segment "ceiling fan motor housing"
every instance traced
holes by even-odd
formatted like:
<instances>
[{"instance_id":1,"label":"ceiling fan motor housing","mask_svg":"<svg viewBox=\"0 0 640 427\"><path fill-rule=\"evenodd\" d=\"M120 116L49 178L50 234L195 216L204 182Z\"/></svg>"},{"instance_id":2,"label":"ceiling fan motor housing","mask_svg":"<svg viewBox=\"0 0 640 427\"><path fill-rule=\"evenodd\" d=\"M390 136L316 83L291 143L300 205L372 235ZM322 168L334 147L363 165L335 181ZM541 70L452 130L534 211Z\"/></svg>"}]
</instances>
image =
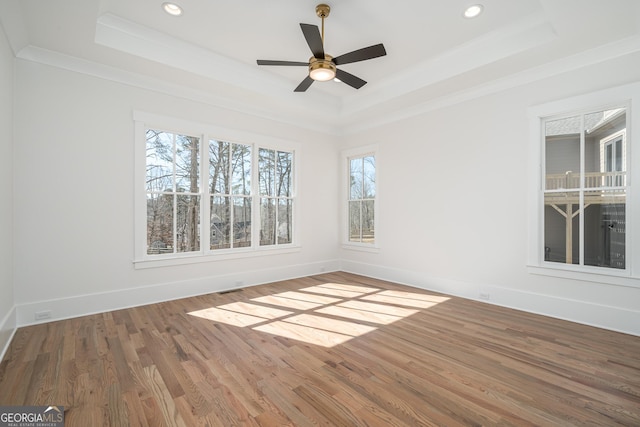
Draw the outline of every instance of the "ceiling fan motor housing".
<instances>
[{"instance_id":1,"label":"ceiling fan motor housing","mask_svg":"<svg viewBox=\"0 0 640 427\"><path fill-rule=\"evenodd\" d=\"M325 55L325 59L320 59L313 57L310 58L309 63L309 76L313 79L317 81L328 81L335 78L336 72L336 67L332 60L333 58L329 55Z\"/></svg>"}]
</instances>

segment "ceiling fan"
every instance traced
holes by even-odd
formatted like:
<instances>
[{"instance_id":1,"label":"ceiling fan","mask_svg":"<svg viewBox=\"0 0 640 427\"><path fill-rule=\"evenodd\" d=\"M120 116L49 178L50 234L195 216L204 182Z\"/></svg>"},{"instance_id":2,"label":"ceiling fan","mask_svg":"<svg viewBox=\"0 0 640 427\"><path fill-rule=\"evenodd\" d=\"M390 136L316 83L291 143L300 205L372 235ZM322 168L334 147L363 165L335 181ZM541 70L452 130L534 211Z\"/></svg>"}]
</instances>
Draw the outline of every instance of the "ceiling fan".
<instances>
[{"instance_id":1,"label":"ceiling fan","mask_svg":"<svg viewBox=\"0 0 640 427\"><path fill-rule=\"evenodd\" d=\"M322 19L322 35L316 25L300 23L303 34L313 55L308 62L304 62L273 60L257 60L257 65L276 66L308 66L309 74L293 91L298 92L305 92L314 81L328 81L335 78L356 89L360 88L368 82L336 67L342 65L367 60L387 55L383 44L374 45L360 49L335 57L326 54L324 50L324 19L330 14L330 7L325 4L318 4L316 8L316 15Z\"/></svg>"}]
</instances>

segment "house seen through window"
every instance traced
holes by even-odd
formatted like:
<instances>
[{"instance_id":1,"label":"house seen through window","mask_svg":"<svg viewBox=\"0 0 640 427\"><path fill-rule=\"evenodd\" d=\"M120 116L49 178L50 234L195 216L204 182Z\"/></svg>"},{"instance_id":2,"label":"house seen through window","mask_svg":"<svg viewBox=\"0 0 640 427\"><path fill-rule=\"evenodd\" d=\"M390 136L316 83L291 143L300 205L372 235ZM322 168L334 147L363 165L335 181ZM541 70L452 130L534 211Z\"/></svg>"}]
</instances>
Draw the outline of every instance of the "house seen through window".
<instances>
[{"instance_id":1,"label":"house seen through window","mask_svg":"<svg viewBox=\"0 0 640 427\"><path fill-rule=\"evenodd\" d=\"M619 107L562 117L543 119L544 144L544 182L543 186L544 214L544 260L548 262L621 269L626 269L627 177L627 155L630 140L627 133L627 108Z\"/></svg>"}]
</instances>

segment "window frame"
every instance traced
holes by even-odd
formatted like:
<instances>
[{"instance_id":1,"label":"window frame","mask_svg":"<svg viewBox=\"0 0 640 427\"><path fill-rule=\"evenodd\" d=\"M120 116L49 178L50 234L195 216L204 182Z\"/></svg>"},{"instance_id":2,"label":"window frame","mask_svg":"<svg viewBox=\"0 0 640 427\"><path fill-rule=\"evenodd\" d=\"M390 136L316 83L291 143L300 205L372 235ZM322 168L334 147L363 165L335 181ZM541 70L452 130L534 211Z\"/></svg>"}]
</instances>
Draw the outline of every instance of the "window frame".
<instances>
[{"instance_id":1,"label":"window frame","mask_svg":"<svg viewBox=\"0 0 640 427\"><path fill-rule=\"evenodd\" d=\"M162 257L186 253L198 252L191 250L180 250L178 227L179 207L179 200L185 196L189 199L195 198L197 201L201 195L200 188L195 189L185 189L179 192L178 171L180 163L178 153L179 140L196 138L198 151L202 145L201 137L171 132L161 131L165 137L170 136L171 154L171 179L171 187L169 188L165 185L160 189L146 189L147 208L150 200L155 200L153 204L162 203L162 199L170 198L171 200L171 252L164 252ZM199 200L196 204L197 208L197 218L198 224L201 220L201 206L202 204ZM200 165L197 165L198 180L197 182L199 188L200 186ZM200 228L198 225L196 232L200 233ZM196 241L200 241L199 234ZM145 139L147 138L145 131Z\"/></svg>"},{"instance_id":2,"label":"window frame","mask_svg":"<svg viewBox=\"0 0 640 427\"><path fill-rule=\"evenodd\" d=\"M300 153L300 144L295 142L188 120L139 111L134 111L134 182L134 253L133 262L135 269L139 269L253 257L270 254L281 254L301 251L299 227L299 181L298 176ZM147 253L146 158L146 129L153 129L161 131L199 137L200 141L199 174L200 220L199 227L201 248L197 251L156 255ZM216 193L209 190L209 140L223 141L232 144L247 145L251 147L251 245L244 247L210 249L210 219L209 199ZM257 154L260 149L291 152L292 158L291 186L292 190L291 198L293 202L291 242L271 245L261 245L259 240L260 230L260 213L258 181L258 163Z\"/></svg>"},{"instance_id":3,"label":"window frame","mask_svg":"<svg viewBox=\"0 0 640 427\"><path fill-rule=\"evenodd\" d=\"M640 173L634 173L634 166L640 170L640 150L637 146L638 137L634 129L640 129L640 120L633 113L640 105L640 82L555 101L532 107L528 111L530 128L528 155L529 160L528 187L528 237L527 268L530 273L626 286L640 287L640 260L634 259L634 254L640 253L640 222L632 220L639 217L640 183L638 179ZM626 157L626 241L625 246L626 260L624 269L583 265L576 265L545 261L544 254L544 210L545 176L544 164L545 158L545 120L572 116L621 107L627 108L626 136L627 142L625 151Z\"/></svg>"},{"instance_id":4,"label":"window frame","mask_svg":"<svg viewBox=\"0 0 640 427\"><path fill-rule=\"evenodd\" d=\"M295 167L294 151L285 151L283 150L257 146L256 158L258 166L262 158L262 150L274 151L273 161L273 188L274 194L270 194L263 192L261 169L260 167L255 168L258 172L256 197L258 198L257 204L261 210L263 206L263 202L268 200L273 203L274 216L275 218L273 230L273 243L263 243L262 224L262 217L260 214L260 235L258 236L257 243L260 247L274 247L291 244L292 243L280 243L279 239L280 223L281 202L285 200L288 211L290 202L292 210L295 211L295 190L294 181L291 177L294 175ZM290 153L291 157L288 162L291 167L288 173L290 175L290 181L285 188L289 190L286 195L276 194L281 182L278 173L280 166L281 153ZM291 224L292 229L287 232L293 237L293 224Z\"/></svg>"},{"instance_id":5,"label":"window frame","mask_svg":"<svg viewBox=\"0 0 640 427\"><path fill-rule=\"evenodd\" d=\"M624 170L622 169L618 169L617 158L618 147L618 142L620 142L620 150L623 152L620 154L621 166L629 167L626 152L626 128L613 134L606 138L600 139L600 144L602 151L601 155L604 163L605 172L615 172ZM612 160L612 170L606 170L608 169L606 153L609 146L611 147Z\"/></svg>"},{"instance_id":6,"label":"window frame","mask_svg":"<svg viewBox=\"0 0 640 427\"><path fill-rule=\"evenodd\" d=\"M379 243L380 239L379 232L379 209L380 187L380 162L379 149L376 144L342 151L341 155L342 161L341 168L344 174L341 180L342 195L341 199L343 200L341 236L342 248L347 249L371 252L379 252ZM369 243L361 242L354 242L349 239L350 227L349 205L351 201L350 192L351 174L350 165L351 159L361 158L374 157L375 161L375 197L373 198L374 212L374 228L375 232L373 242Z\"/></svg>"},{"instance_id":7,"label":"window frame","mask_svg":"<svg viewBox=\"0 0 640 427\"><path fill-rule=\"evenodd\" d=\"M231 181L225 192L211 191L209 185L207 192L203 197L206 197L208 202L204 207L205 213L204 217L211 218L212 214L210 204L211 198L229 198L230 208L229 216L232 221L235 216L234 202L238 199L249 199L251 210L251 240L249 245L234 245L235 240L233 235L236 230L233 222L230 230L231 234L231 238L229 243L230 247L226 248L211 249L211 238L212 234L210 220L208 223L208 233L205 240L203 240L203 248L209 247L209 249L202 249L206 252L218 253L227 250L231 251L249 248L254 245L253 237L255 221L254 220L253 204L254 194L252 191L251 184L249 194L234 193ZM213 141L222 142L229 145L229 161L227 173L232 177L232 169L234 146L240 146L249 147L251 154L251 166L255 160L254 155L255 145L224 140L217 138L207 137L203 143L207 145L207 158L205 163L209 166L211 162L209 155L210 151L210 143ZM210 186L210 168L206 167L207 181ZM249 176L252 183L254 179L254 168L252 168Z\"/></svg>"}]
</instances>

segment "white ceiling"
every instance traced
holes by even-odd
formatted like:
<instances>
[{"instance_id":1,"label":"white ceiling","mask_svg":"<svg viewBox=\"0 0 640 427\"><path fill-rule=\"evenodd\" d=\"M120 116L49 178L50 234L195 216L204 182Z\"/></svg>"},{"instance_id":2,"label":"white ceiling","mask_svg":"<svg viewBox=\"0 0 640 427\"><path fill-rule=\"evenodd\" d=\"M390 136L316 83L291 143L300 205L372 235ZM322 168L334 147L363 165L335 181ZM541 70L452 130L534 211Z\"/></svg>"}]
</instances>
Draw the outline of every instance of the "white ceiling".
<instances>
[{"instance_id":1,"label":"white ceiling","mask_svg":"<svg viewBox=\"0 0 640 427\"><path fill-rule=\"evenodd\" d=\"M360 91L336 82L315 82L305 94L292 91L306 75L305 67L257 67L256 59L307 61L311 55L298 23L321 25L314 9L319 0L226 1L218 0L176 0L185 9L182 17L172 17L163 12L160 0L0 0L0 21L16 56L209 102L313 128L331 127L333 132L345 131L372 120L390 120L401 114L491 87L521 84L543 76L640 50L640 0L408 0L390 3L379 0L344 0L328 2L332 9L325 23L325 52L335 56L378 43L384 43L388 56L339 67L369 82ZM483 3L485 12L475 20L462 18L463 9L471 3Z\"/></svg>"}]
</instances>

